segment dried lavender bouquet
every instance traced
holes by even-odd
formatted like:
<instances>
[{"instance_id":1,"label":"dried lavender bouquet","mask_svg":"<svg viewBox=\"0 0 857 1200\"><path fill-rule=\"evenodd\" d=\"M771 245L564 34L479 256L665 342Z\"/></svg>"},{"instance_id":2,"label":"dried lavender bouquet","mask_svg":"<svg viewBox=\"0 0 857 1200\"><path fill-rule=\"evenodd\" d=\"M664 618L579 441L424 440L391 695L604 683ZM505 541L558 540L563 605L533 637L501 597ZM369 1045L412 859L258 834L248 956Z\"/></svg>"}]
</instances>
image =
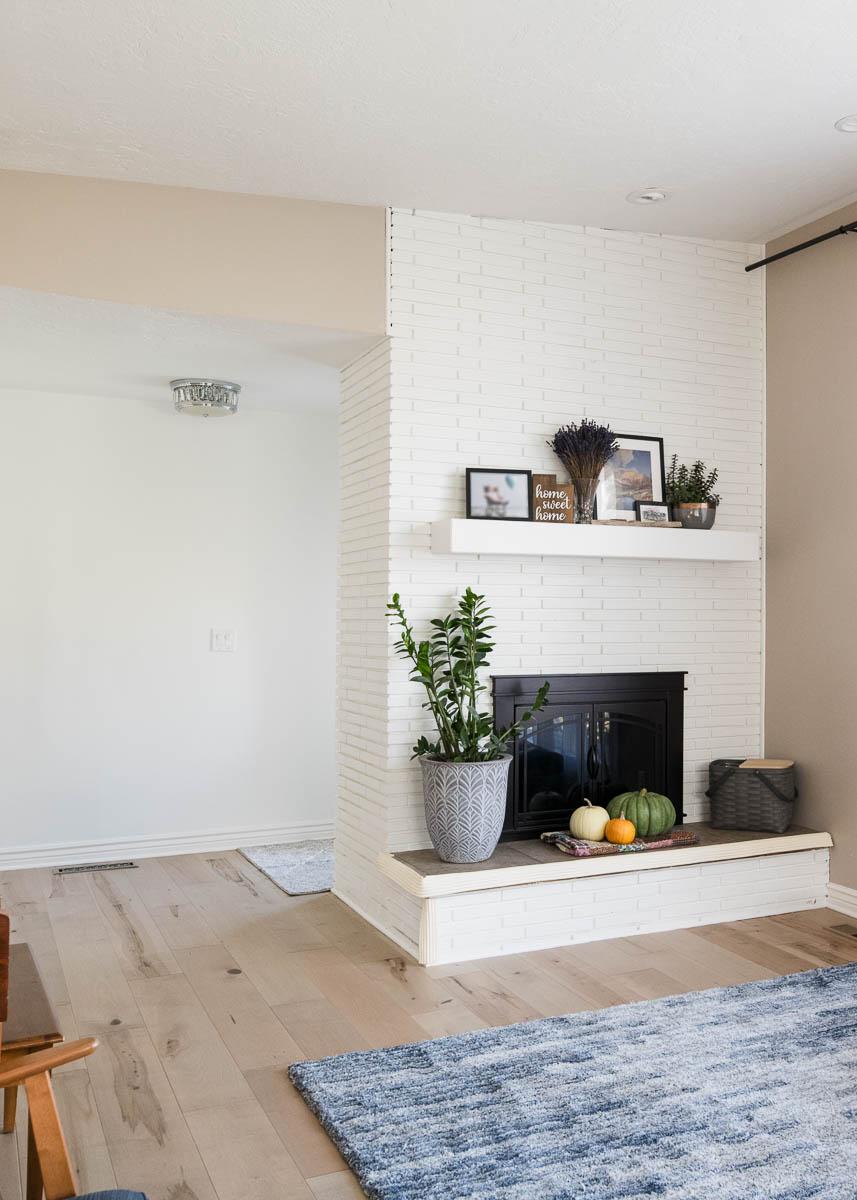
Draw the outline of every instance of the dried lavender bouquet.
<instances>
[{"instance_id":1,"label":"dried lavender bouquet","mask_svg":"<svg viewBox=\"0 0 857 1200\"><path fill-rule=\"evenodd\" d=\"M575 490L575 520L579 523L592 523L594 500L599 476L604 466L619 447L611 428L584 417L579 424L571 423L560 428L548 444L555 452L570 476Z\"/></svg>"}]
</instances>

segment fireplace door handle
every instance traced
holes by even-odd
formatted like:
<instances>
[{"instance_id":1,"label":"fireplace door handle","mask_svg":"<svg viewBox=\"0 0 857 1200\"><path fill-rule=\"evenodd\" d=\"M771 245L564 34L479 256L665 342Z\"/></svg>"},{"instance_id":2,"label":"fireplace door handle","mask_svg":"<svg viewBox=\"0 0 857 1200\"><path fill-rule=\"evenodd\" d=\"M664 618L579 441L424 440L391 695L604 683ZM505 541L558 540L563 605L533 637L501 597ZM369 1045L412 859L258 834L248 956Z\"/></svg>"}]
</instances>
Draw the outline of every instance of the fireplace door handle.
<instances>
[{"instance_id":1,"label":"fireplace door handle","mask_svg":"<svg viewBox=\"0 0 857 1200\"><path fill-rule=\"evenodd\" d=\"M594 780L597 776L600 768L600 765L594 744L590 744L587 754L587 769L589 778Z\"/></svg>"}]
</instances>

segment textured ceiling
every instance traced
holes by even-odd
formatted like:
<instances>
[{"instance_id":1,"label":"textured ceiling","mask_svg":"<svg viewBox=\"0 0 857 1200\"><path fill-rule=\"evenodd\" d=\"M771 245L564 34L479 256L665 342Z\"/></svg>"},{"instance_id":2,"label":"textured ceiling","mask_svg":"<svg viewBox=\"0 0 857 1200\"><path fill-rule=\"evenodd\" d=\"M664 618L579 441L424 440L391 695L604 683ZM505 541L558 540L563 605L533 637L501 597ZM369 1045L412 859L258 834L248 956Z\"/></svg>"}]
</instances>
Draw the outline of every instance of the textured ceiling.
<instances>
[{"instance_id":1,"label":"textured ceiling","mask_svg":"<svg viewBox=\"0 0 857 1200\"><path fill-rule=\"evenodd\" d=\"M99 301L0 287L0 387L139 399L169 408L172 402L168 381L181 376L205 376L232 380L243 385L239 407L286 411L305 409L335 409L339 400L339 368L378 340L360 335L244 320L189 315Z\"/></svg>"},{"instance_id":2,"label":"textured ceiling","mask_svg":"<svg viewBox=\"0 0 857 1200\"><path fill-rule=\"evenodd\" d=\"M857 108L857 53L852 0L525 0L46 0L7 0L0 16L0 161L5 167L371 204L386 204L754 240L857 192L857 137L835 133L832 122ZM651 209L633 208L623 200L629 191L656 184L674 194L669 203Z\"/></svg>"}]
</instances>

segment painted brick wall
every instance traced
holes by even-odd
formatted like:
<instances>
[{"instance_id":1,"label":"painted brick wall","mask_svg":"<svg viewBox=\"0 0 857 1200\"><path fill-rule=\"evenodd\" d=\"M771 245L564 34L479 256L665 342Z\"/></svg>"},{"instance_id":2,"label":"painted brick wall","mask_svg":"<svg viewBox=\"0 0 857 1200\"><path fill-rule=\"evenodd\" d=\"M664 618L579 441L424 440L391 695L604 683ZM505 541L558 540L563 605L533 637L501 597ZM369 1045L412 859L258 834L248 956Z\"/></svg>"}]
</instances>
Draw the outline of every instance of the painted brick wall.
<instances>
[{"instance_id":1,"label":"painted brick wall","mask_svg":"<svg viewBox=\"0 0 857 1200\"><path fill-rule=\"evenodd\" d=\"M829 850L821 849L733 861L715 862L615 875L525 885L428 899L430 936L424 939L424 955L429 965L481 958L555 946L757 917L821 906L826 903Z\"/></svg>"},{"instance_id":2,"label":"painted brick wall","mask_svg":"<svg viewBox=\"0 0 857 1200\"><path fill-rule=\"evenodd\" d=\"M357 888L369 887L373 904L388 905L368 866L374 836L377 850L427 846L418 769L410 760L410 746L426 725L420 697L382 629L383 593L399 590L417 627L448 608L468 583L487 594L497 618L497 649L491 666L499 672L686 669L686 806L690 819L703 817L706 767L711 757L761 752L761 564L735 564L444 557L430 553L430 522L464 513L464 468L469 466L559 468L545 442L561 423L587 416L607 420L618 432L662 435L667 452L718 464L724 501L717 518L722 527L762 530L763 364L764 308L761 276L742 271L761 247L394 209L390 214L390 316L385 383L352 377L344 408L345 534L343 569L364 573L343 596L341 728L354 745L342 757L349 793L340 799L341 825L360 845L342 848L339 889L359 907ZM372 703L359 710L352 703L362 687L371 687ZM372 497L350 501L365 477ZM406 924L407 912L385 920ZM363 746L367 721L375 730Z\"/></svg>"},{"instance_id":3,"label":"painted brick wall","mask_svg":"<svg viewBox=\"0 0 857 1200\"><path fill-rule=\"evenodd\" d=\"M607 420L617 432L657 434L684 459L700 457L719 466L724 501L717 520L723 527L762 529L763 295L761 276L742 271L760 247L395 210L391 216L391 446L390 541L392 582L419 621L446 610L452 597L469 583L486 593L497 615L498 645L492 668L502 672L686 669L686 806L690 819L703 817L706 764L720 754L760 753L762 573L759 564L434 557L429 550L430 520L463 515L465 466L559 468L545 441L561 423L584 416ZM426 844L417 772L408 763L408 747L424 722L415 690L395 665L390 680L391 787L398 796L390 822L393 850Z\"/></svg>"},{"instance_id":4,"label":"painted brick wall","mask_svg":"<svg viewBox=\"0 0 857 1200\"><path fill-rule=\"evenodd\" d=\"M383 880L374 868L377 855L389 842L387 804L390 721L389 699L390 659L385 608L390 586L390 345L386 340L343 369L340 419L341 518L339 548L337 681L338 796L336 814L336 893L402 944L415 950L419 920L419 902Z\"/></svg>"}]
</instances>

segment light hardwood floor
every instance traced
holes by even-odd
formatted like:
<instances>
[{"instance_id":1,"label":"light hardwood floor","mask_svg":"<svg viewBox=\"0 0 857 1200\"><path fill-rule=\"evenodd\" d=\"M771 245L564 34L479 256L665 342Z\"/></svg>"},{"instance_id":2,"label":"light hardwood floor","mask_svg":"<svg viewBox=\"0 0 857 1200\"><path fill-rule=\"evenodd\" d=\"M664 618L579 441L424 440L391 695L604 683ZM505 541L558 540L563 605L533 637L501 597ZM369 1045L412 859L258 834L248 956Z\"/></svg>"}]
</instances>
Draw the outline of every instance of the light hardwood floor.
<instances>
[{"instance_id":1,"label":"light hardwood floor","mask_svg":"<svg viewBox=\"0 0 857 1200\"><path fill-rule=\"evenodd\" d=\"M363 1195L332 1145L289 1084L283 1068L296 1059L382 1046L857 960L857 923L826 910L635 937L424 970L330 895L290 899L235 852L142 860L137 870L59 877L44 869L0 874L0 901L13 915L13 939L30 943L68 1037L94 1033L102 1043L95 1055L56 1074L56 1086L63 1120L83 1191L119 1186L143 1189L152 1200L345 1200ZM0 1137L0 1198L20 1200L24 1120L16 1136Z\"/></svg>"}]
</instances>

